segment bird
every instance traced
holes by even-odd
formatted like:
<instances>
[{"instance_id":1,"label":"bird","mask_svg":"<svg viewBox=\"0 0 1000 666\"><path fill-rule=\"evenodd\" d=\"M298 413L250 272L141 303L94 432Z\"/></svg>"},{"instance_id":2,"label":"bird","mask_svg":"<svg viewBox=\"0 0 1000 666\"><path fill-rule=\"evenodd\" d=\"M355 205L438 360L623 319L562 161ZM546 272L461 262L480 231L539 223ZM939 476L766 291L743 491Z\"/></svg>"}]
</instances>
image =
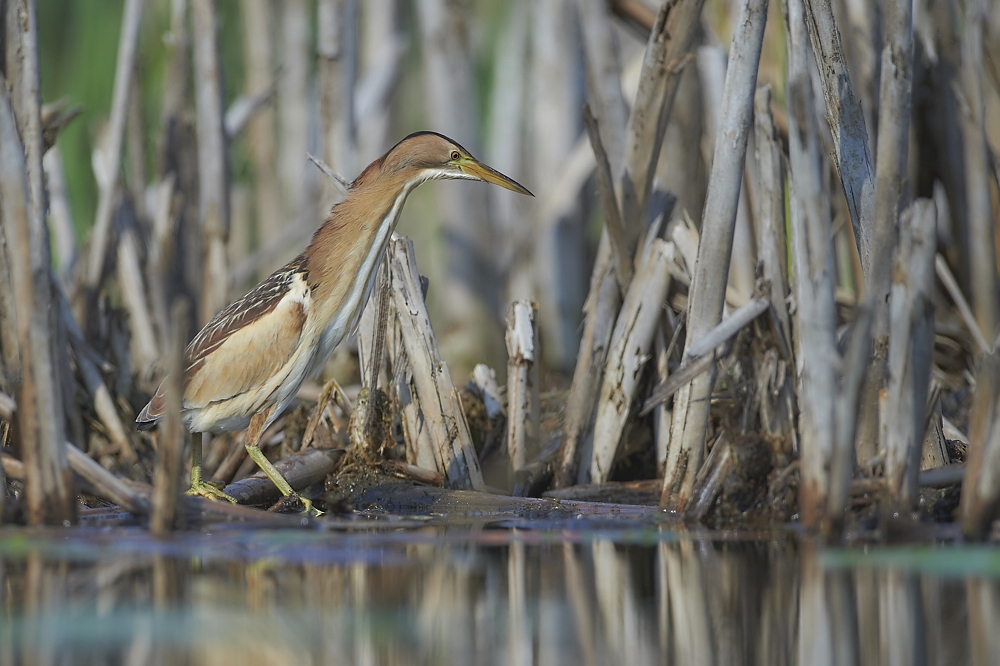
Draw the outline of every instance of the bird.
<instances>
[{"instance_id":1,"label":"bird","mask_svg":"<svg viewBox=\"0 0 1000 666\"><path fill-rule=\"evenodd\" d=\"M249 455L285 497L299 498L306 512L317 513L308 499L299 497L259 449L260 436L291 402L306 378L317 376L338 344L355 328L372 291L388 243L407 197L415 187L429 180L446 179L485 181L524 195L535 196L523 186L473 157L468 150L442 134L425 131L410 134L365 168L349 186L345 198L334 205L304 251L216 315L192 340L185 350L181 415L185 427L193 433L223 433L246 429L244 444ZM236 503L235 499L201 477L201 438L193 437L190 494ZM165 379L136 418L137 429L149 430L164 417L166 387Z\"/></svg>"}]
</instances>

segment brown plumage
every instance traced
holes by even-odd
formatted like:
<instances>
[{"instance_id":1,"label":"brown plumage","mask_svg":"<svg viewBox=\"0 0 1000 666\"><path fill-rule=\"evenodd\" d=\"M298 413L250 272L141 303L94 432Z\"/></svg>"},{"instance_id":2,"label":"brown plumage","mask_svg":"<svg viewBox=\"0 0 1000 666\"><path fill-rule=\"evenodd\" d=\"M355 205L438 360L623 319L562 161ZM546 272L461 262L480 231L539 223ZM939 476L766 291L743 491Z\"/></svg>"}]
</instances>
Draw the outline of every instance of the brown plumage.
<instances>
[{"instance_id":1,"label":"brown plumage","mask_svg":"<svg viewBox=\"0 0 1000 666\"><path fill-rule=\"evenodd\" d=\"M408 194L414 187L429 179L464 179L490 182L523 194L531 194L517 183L475 160L465 149L444 136L428 131L408 136L365 169L351 185L345 199L334 206L304 252L214 317L187 347L182 414L186 427L195 432L224 432L246 428L258 414L253 430L258 434L291 402L306 377L319 372L341 339L354 328L368 298L387 243ZM136 419L139 429L150 429L163 416L163 383Z\"/></svg>"}]
</instances>

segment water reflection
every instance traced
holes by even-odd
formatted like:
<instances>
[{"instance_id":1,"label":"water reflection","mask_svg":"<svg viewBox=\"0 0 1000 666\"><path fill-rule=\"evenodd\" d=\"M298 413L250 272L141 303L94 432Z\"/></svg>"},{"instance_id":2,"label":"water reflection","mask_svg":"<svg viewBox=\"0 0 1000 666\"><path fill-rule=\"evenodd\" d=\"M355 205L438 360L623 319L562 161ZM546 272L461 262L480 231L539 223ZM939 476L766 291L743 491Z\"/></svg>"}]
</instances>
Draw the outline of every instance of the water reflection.
<instances>
[{"instance_id":1,"label":"water reflection","mask_svg":"<svg viewBox=\"0 0 1000 666\"><path fill-rule=\"evenodd\" d=\"M1000 656L1000 552L988 548L948 547L820 551L784 536L756 539L682 535L658 529L588 532L561 530L452 530L427 528L352 533L224 532L156 542L139 532L95 532L68 540L63 532L0 531L0 665L15 664L512 664L989 664Z\"/></svg>"}]
</instances>

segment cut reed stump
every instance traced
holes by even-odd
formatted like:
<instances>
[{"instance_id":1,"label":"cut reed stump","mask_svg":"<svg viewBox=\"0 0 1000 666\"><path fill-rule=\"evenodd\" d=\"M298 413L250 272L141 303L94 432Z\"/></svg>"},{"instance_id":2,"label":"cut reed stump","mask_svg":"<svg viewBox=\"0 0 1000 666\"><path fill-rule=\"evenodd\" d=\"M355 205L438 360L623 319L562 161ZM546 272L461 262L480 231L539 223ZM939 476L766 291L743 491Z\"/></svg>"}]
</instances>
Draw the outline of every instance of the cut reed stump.
<instances>
[{"instance_id":1,"label":"cut reed stump","mask_svg":"<svg viewBox=\"0 0 1000 666\"><path fill-rule=\"evenodd\" d=\"M441 359L424 301L419 275L417 271L412 242L408 238L394 237L389 243L388 256L392 296L402 339L402 344L413 373L413 381L419 406L427 425L434 448L435 469L444 476L448 485L452 487L480 490L484 487L481 470L458 394L452 384L448 367Z\"/></svg>"},{"instance_id":2,"label":"cut reed stump","mask_svg":"<svg viewBox=\"0 0 1000 666\"><path fill-rule=\"evenodd\" d=\"M533 302L519 300L512 303L507 312L505 337L508 354L507 391L507 446L512 468L516 471L524 467L528 460L532 458L538 444L540 411L539 400L538 337L537 328L538 306Z\"/></svg>"}]
</instances>

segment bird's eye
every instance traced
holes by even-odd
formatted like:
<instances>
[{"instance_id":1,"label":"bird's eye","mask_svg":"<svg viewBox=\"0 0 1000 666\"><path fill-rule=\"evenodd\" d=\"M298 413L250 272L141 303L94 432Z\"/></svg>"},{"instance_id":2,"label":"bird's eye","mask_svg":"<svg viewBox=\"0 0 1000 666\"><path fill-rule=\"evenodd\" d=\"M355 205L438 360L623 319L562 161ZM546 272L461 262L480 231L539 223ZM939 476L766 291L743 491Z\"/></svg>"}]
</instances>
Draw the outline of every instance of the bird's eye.
<instances>
[{"instance_id":1,"label":"bird's eye","mask_svg":"<svg viewBox=\"0 0 1000 666\"><path fill-rule=\"evenodd\" d=\"M450 159L453 161L457 161L460 157L460 153L456 150L452 150L450 154Z\"/></svg>"}]
</instances>

